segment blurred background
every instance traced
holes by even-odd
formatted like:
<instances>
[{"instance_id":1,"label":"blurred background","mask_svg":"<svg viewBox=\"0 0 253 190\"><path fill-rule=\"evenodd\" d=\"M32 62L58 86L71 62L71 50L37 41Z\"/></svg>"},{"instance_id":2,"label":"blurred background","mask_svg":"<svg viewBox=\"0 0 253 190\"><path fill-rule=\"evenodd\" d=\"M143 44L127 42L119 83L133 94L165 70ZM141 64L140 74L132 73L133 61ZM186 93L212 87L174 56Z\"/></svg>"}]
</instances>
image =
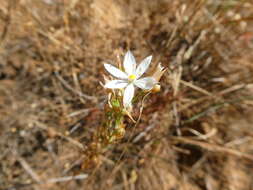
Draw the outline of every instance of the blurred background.
<instances>
[{"instance_id":1,"label":"blurred background","mask_svg":"<svg viewBox=\"0 0 253 190\"><path fill-rule=\"evenodd\" d=\"M253 185L253 106L253 2L249 0L63 0L0 0L0 190L45 190L74 189L101 190L105 189L146 190L253 190ZM107 93L100 84L105 73L103 63L115 64L130 48L139 63L147 55L153 55L151 72L160 61L167 70L161 81L161 91L150 96L145 102L145 107L139 124L135 126L130 120L126 119L126 134L119 142L112 144L103 152L94 154L88 168L83 166L87 156L86 147L94 142L93 136L99 128L103 119ZM139 103L132 117L138 118Z\"/></svg>"}]
</instances>

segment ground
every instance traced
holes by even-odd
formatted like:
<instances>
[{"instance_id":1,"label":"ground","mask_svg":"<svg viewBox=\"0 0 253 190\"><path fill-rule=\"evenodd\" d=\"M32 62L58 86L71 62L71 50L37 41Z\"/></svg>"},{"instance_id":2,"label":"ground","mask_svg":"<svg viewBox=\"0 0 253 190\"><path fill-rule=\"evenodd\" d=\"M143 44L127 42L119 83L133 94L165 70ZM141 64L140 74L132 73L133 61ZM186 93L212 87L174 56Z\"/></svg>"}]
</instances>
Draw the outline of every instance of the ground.
<instances>
[{"instance_id":1,"label":"ground","mask_svg":"<svg viewBox=\"0 0 253 190\"><path fill-rule=\"evenodd\" d=\"M249 0L228 0L224 1L208 0L81 0L0 0L0 152L0 190L37 190L80 189L101 190L105 189L144 190L150 189L179 190L253 190L253 185L253 116L253 62L253 21L253 3ZM140 108L144 106L140 121L135 125L127 116L125 120L126 132L123 138L107 146L103 151L93 152L87 149L97 143L94 137L101 127L105 117L108 91L100 84L104 82L103 75L107 74L103 67L104 63L116 64L123 56L130 49L139 63L147 55L153 56L150 72L160 63L167 69L160 82L161 88L160 92L148 96L144 105L136 104L132 117L137 119Z\"/></svg>"}]
</instances>

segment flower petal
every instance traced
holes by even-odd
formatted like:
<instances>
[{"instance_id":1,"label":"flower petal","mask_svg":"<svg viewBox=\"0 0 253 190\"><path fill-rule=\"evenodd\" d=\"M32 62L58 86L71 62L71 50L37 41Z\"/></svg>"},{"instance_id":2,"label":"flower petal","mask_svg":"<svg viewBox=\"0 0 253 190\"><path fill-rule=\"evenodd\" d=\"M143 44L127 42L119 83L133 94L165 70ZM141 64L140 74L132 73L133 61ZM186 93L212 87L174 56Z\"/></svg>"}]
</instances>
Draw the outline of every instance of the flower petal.
<instances>
[{"instance_id":1,"label":"flower petal","mask_svg":"<svg viewBox=\"0 0 253 190\"><path fill-rule=\"evenodd\" d=\"M122 79L126 79L128 78L127 74L122 71L114 66L113 66L109 64L104 64L105 69L112 75L117 78Z\"/></svg>"},{"instance_id":2,"label":"flower petal","mask_svg":"<svg viewBox=\"0 0 253 190\"><path fill-rule=\"evenodd\" d=\"M129 75L133 74L136 68L136 62L134 57L130 51L128 51L125 56L124 58L123 65L126 73Z\"/></svg>"},{"instance_id":3,"label":"flower petal","mask_svg":"<svg viewBox=\"0 0 253 190\"><path fill-rule=\"evenodd\" d=\"M131 106L131 104L134 94L134 86L133 84L129 84L125 89L123 99L123 104L125 108L126 108L130 106Z\"/></svg>"},{"instance_id":4,"label":"flower petal","mask_svg":"<svg viewBox=\"0 0 253 190\"><path fill-rule=\"evenodd\" d=\"M113 89L117 88L115 89L120 88L125 88L127 85L128 84L127 81L121 80L114 80L107 82L104 86L105 88L109 88Z\"/></svg>"},{"instance_id":5,"label":"flower petal","mask_svg":"<svg viewBox=\"0 0 253 190\"><path fill-rule=\"evenodd\" d=\"M146 71L148 68L151 62L152 58L152 56L149 56L145 58L138 66L136 70L136 74L137 78L141 77Z\"/></svg>"},{"instance_id":6,"label":"flower petal","mask_svg":"<svg viewBox=\"0 0 253 190\"><path fill-rule=\"evenodd\" d=\"M157 82L153 77L147 77L139 79L135 81L134 80L134 85L135 85L140 88L144 90L148 90L152 89Z\"/></svg>"}]
</instances>

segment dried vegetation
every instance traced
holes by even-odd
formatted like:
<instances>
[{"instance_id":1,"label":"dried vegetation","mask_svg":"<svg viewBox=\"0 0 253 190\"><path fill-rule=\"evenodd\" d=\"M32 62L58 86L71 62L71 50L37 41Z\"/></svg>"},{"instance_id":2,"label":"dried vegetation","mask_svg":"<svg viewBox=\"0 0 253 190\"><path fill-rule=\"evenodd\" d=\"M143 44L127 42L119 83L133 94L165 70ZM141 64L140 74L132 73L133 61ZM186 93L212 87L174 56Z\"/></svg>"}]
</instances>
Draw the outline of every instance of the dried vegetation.
<instances>
[{"instance_id":1,"label":"dried vegetation","mask_svg":"<svg viewBox=\"0 0 253 190\"><path fill-rule=\"evenodd\" d=\"M124 1L114 0L8 0L1 0L0 7L0 133L0 189L8 190L31 189L48 189L52 190L65 189L103 189L146 190L150 189L183 190L253 190L253 116L253 73L252 34L253 5L251 0L228 0L224 1L208 0L128 0ZM130 120L126 123L127 135L116 144L110 145L107 150L90 158L90 167L83 168L87 145L93 142L93 134L99 129L103 116L103 110L106 99L106 92L98 83L103 80L103 62L114 63L127 49L131 49L139 60L148 55L152 54L154 58L153 66L159 63L168 68L162 79L162 91L150 96L146 101L140 123L136 127ZM134 116L137 119L139 105Z\"/></svg>"}]
</instances>

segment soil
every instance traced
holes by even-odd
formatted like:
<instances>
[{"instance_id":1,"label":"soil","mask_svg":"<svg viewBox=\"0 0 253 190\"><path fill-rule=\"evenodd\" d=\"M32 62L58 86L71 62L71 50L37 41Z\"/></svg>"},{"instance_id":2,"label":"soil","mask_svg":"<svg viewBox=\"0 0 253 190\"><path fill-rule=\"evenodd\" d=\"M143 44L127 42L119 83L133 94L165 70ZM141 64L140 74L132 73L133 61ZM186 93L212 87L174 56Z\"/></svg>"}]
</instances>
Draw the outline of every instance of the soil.
<instances>
[{"instance_id":1,"label":"soil","mask_svg":"<svg viewBox=\"0 0 253 190\"><path fill-rule=\"evenodd\" d=\"M0 0L0 190L46 190L73 189L101 190L105 189L144 190L253 190L253 66L253 21L253 4L251 0L238 1L232 0L223 1L209 0L103 0ZM122 139L109 145L103 152L89 152L89 162L87 162L87 147L96 143L94 136L101 126L104 118L108 92L101 84L107 74L103 67L104 63L116 64L123 56L130 49L138 62L149 55L153 56L150 72L160 63L167 69L160 82L161 88L160 92L151 95L146 99L140 121L136 126L127 116L125 121L126 133ZM133 118L137 119L141 106L137 102L134 106Z\"/></svg>"}]
</instances>

